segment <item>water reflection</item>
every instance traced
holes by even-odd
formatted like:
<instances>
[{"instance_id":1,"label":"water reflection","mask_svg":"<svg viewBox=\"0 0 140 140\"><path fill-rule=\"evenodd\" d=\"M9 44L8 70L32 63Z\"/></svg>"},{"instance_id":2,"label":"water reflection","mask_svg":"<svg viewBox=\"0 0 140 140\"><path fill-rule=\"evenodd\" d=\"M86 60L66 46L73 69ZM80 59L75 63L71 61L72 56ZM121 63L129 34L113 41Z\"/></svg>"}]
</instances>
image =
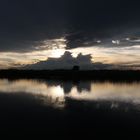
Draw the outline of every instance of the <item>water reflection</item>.
<instances>
[{"instance_id":1,"label":"water reflection","mask_svg":"<svg viewBox=\"0 0 140 140\"><path fill-rule=\"evenodd\" d=\"M17 94L22 94L20 93L28 94L32 94L34 97L39 99L43 101L44 104L51 105L55 107L64 107L64 103L65 101L63 89L59 86L61 85L53 85L49 86L46 82L35 80L22 80L10 81L6 79L2 80L0 80L0 92L4 93Z\"/></svg>"},{"instance_id":2,"label":"water reflection","mask_svg":"<svg viewBox=\"0 0 140 140\"><path fill-rule=\"evenodd\" d=\"M66 104L66 99L70 99L94 102L110 102L110 107L113 108L118 108L119 106L118 102L127 103L129 103L135 105L139 105L140 103L140 83L135 82L133 83L120 83L102 82L104 83L98 82L85 81L77 82L50 81L38 80L16 80L12 81L5 79L1 79L0 82L0 93L9 94L27 94L31 95L38 100L42 100L40 101L45 105L49 105L53 107L64 108Z\"/></svg>"}]
</instances>

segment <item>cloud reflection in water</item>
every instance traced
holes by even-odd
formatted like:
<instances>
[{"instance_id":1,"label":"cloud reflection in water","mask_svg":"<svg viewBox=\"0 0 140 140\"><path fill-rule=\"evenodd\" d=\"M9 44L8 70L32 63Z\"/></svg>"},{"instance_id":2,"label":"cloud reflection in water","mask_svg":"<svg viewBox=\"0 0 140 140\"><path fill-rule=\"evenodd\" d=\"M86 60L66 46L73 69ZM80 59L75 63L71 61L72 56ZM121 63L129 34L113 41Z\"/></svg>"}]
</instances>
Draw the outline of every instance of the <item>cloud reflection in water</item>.
<instances>
[{"instance_id":1,"label":"cloud reflection in water","mask_svg":"<svg viewBox=\"0 0 140 140\"><path fill-rule=\"evenodd\" d=\"M39 81L35 80L22 80L10 81L6 79L4 80L0 80L0 92L8 93L13 94L23 93L27 94L31 94L36 98L42 100L44 104L50 105L56 107L64 107L64 101L65 101L63 89L59 86L49 86L44 82Z\"/></svg>"},{"instance_id":2,"label":"cloud reflection in water","mask_svg":"<svg viewBox=\"0 0 140 140\"><path fill-rule=\"evenodd\" d=\"M80 82L75 84L75 85L70 82L66 83L66 82L59 81L57 82L53 81L33 80L18 80L12 81L5 79L1 80L0 81L0 93L15 94L29 94L36 98L37 100L41 100L44 105L48 105L57 108L64 108L66 103L66 101L68 98L76 100L99 102L101 102L106 101L111 102L111 108L117 108L118 106L117 102L130 103L134 105L140 105L140 83L116 83L106 82L102 83L98 82ZM66 88L70 89L68 91L70 92L65 93Z\"/></svg>"}]
</instances>

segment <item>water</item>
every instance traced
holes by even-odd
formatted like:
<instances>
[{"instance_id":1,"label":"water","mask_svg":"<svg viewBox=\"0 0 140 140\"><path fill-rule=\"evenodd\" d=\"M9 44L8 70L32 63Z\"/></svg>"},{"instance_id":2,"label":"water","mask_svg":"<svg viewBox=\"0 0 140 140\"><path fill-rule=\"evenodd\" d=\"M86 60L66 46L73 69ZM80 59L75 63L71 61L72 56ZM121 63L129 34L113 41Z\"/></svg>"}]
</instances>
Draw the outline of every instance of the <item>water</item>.
<instances>
[{"instance_id":1,"label":"water","mask_svg":"<svg viewBox=\"0 0 140 140\"><path fill-rule=\"evenodd\" d=\"M135 128L140 128L140 83L138 82L126 83L128 82L108 82L82 81L76 82L68 81L34 80L25 80L27 79L16 80L0 79L0 113L1 111L0 120L0 128L11 129L18 128L20 127L25 129L36 130L48 130L52 132L55 132L59 130L68 131L72 131L83 130L90 131L104 129L119 129L126 128L132 130Z\"/></svg>"},{"instance_id":2,"label":"water","mask_svg":"<svg viewBox=\"0 0 140 140\"><path fill-rule=\"evenodd\" d=\"M71 99L79 101L92 102L98 102L99 104L103 102L107 102L110 103L110 109L115 108L119 108L119 103L126 103L130 104L138 109L140 109L138 107L140 104L140 83L136 82L130 83L123 83L102 82L82 81L75 83L71 82L55 81L35 80L16 80L12 81L6 79L0 80L0 91L1 95L3 94L7 95L20 96L20 95L29 97L30 99L31 97L35 100L39 102L43 105L45 106L49 106L60 109L65 109L65 105L66 107L67 105L66 99Z\"/></svg>"}]
</instances>

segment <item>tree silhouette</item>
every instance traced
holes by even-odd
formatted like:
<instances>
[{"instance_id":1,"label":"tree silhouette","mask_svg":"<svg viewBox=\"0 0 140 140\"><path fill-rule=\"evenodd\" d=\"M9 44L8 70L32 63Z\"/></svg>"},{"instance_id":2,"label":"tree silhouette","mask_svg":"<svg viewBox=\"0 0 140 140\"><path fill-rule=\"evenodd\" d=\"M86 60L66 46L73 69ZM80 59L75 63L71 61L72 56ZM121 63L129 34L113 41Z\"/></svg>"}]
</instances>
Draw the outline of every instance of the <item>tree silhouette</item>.
<instances>
[{"instance_id":1,"label":"tree silhouette","mask_svg":"<svg viewBox=\"0 0 140 140\"><path fill-rule=\"evenodd\" d=\"M72 67L74 68L71 70L78 71L80 70L80 66L76 65Z\"/></svg>"}]
</instances>

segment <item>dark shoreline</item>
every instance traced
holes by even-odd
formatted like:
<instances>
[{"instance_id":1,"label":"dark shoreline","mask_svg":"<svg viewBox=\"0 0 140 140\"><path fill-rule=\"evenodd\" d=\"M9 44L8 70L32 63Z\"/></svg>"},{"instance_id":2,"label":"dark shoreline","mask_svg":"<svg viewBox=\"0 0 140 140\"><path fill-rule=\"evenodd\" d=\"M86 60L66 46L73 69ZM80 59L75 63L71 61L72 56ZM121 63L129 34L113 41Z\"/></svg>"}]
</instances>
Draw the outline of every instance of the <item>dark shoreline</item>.
<instances>
[{"instance_id":1,"label":"dark shoreline","mask_svg":"<svg viewBox=\"0 0 140 140\"><path fill-rule=\"evenodd\" d=\"M89 80L106 81L106 80L113 81L140 81L140 71L138 70L90 70L86 71L82 70L78 71L72 70L0 70L0 78L17 79L24 79L22 78L29 79L40 79L63 80Z\"/></svg>"}]
</instances>

